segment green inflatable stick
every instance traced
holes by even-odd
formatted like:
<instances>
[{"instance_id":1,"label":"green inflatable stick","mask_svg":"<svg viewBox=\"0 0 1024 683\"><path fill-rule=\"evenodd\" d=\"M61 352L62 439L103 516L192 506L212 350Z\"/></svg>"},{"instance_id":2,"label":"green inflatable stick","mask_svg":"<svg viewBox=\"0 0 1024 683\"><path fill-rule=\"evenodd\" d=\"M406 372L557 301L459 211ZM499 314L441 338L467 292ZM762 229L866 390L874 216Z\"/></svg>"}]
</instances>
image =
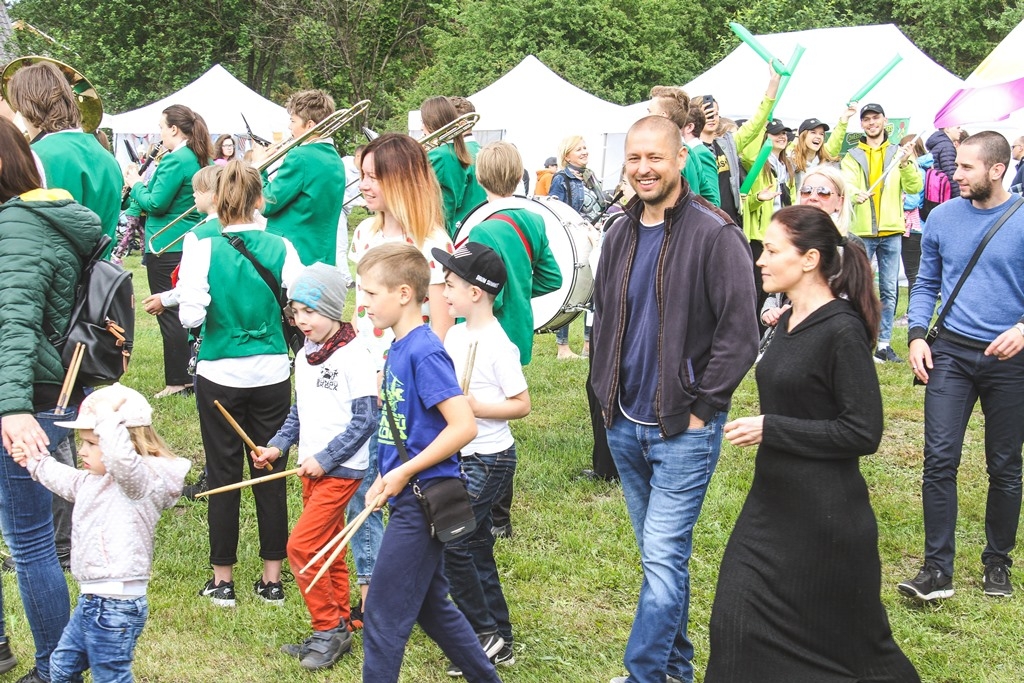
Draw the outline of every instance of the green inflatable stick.
<instances>
[{"instance_id":1,"label":"green inflatable stick","mask_svg":"<svg viewBox=\"0 0 1024 683\"><path fill-rule=\"evenodd\" d=\"M782 76L788 76L791 72L789 68L778 59L771 54L746 28L735 22L730 22L729 26L741 41L745 43L759 55L763 59L772 66L776 73Z\"/></svg>"},{"instance_id":2,"label":"green inflatable stick","mask_svg":"<svg viewBox=\"0 0 1024 683\"><path fill-rule=\"evenodd\" d=\"M903 59L898 53L893 59L866 84L853 95L847 104L855 102L859 102Z\"/></svg>"},{"instance_id":3,"label":"green inflatable stick","mask_svg":"<svg viewBox=\"0 0 1024 683\"><path fill-rule=\"evenodd\" d=\"M750 190L760 172L767 161L772 151L773 147L772 140L766 139L763 144L759 153L749 171L743 184L740 189L740 194L747 194Z\"/></svg>"},{"instance_id":4,"label":"green inflatable stick","mask_svg":"<svg viewBox=\"0 0 1024 683\"><path fill-rule=\"evenodd\" d=\"M775 102L769 114L769 119L774 118L774 112L796 68L805 51L804 47L798 44L795 49L790 59L786 63L786 67L790 74L781 78L779 88L777 92Z\"/></svg>"}]
</instances>

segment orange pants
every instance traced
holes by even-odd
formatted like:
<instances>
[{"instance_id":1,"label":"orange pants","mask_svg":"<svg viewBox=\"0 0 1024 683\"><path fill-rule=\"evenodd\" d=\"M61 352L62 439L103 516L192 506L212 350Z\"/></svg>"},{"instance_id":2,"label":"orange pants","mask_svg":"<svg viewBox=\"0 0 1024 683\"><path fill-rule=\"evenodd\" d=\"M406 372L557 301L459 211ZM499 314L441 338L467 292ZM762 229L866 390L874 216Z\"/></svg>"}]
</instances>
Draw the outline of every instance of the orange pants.
<instances>
[{"instance_id":1,"label":"orange pants","mask_svg":"<svg viewBox=\"0 0 1024 683\"><path fill-rule=\"evenodd\" d=\"M345 508L362 480L331 477L322 477L318 479L302 478L303 492L303 510L288 540L287 553L297 586L301 591L311 616L313 630L321 631L337 628L342 618L347 624L350 614L349 575L343 552L332 564L330 568L308 593L304 592L330 553L302 574L298 572L315 554L345 527Z\"/></svg>"}]
</instances>

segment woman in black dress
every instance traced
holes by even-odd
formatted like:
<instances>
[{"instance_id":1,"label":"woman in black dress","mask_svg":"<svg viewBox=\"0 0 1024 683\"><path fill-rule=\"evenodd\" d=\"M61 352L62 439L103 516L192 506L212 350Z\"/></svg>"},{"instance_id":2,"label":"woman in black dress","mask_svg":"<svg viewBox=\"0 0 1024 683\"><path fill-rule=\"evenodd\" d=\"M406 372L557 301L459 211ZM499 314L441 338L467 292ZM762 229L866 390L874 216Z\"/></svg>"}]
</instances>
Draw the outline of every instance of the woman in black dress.
<instances>
[{"instance_id":1,"label":"woman in black dress","mask_svg":"<svg viewBox=\"0 0 1024 683\"><path fill-rule=\"evenodd\" d=\"M845 242L828 215L814 206L792 206L775 213L758 262L767 292L787 292L793 307L781 316L775 337L756 370L762 415L736 419L725 425L725 437L736 446L758 445L753 484L723 557L711 620L711 653L705 683L882 682L919 682L919 677L893 639L880 595L880 566L875 519L858 458L875 452L881 439L883 423L881 396L871 352L879 327L880 305L874 293L870 266L862 249L843 249Z\"/></svg>"}]
</instances>

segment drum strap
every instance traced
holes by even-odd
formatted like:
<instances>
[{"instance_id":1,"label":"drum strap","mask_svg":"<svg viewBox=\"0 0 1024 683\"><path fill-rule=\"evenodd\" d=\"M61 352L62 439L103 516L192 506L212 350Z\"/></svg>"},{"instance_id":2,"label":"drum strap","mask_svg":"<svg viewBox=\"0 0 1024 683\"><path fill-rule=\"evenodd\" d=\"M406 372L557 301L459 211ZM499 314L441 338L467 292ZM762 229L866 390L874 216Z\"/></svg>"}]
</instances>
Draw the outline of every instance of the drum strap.
<instances>
[{"instance_id":1,"label":"drum strap","mask_svg":"<svg viewBox=\"0 0 1024 683\"><path fill-rule=\"evenodd\" d=\"M508 216L498 213L491 216L492 219L504 221L513 227L519 236L525 248L531 263L533 263L533 257L531 248L528 241L518 225Z\"/></svg>"}]
</instances>

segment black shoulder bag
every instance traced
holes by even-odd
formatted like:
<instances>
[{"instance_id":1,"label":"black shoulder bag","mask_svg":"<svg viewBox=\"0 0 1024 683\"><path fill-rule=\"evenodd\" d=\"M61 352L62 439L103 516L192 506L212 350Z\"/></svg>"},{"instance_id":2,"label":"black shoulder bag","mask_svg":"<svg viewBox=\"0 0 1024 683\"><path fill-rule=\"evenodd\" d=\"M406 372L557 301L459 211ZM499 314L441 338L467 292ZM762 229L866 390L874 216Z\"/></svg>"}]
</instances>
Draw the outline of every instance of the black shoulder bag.
<instances>
[{"instance_id":1,"label":"black shoulder bag","mask_svg":"<svg viewBox=\"0 0 1024 683\"><path fill-rule=\"evenodd\" d=\"M462 538L474 532L477 525L468 492L461 477L440 478L426 488L421 487L418 477L411 483L413 492L420 503L430 526L431 536L444 543ZM384 401L391 433L401 460L404 464L410 460L403 441L400 437L388 397Z\"/></svg>"},{"instance_id":2,"label":"black shoulder bag","mask_svg":"<svg viewBox=\"0 0 1024 683\"><path fill-rule=\"evenodd\" d=\"M1024 197L1018 197L1016 201L1005 211L987 233L979 244L939 314L935 322L926 335L925 340L931 346L937 338L943 322L949 312L956 297L987 245L996 233L1024 202Z\"/></svg>"},{"instance_id":3,"label":"black shoulder bag","mask_svg":"<svg viewBox=\"0 0 1024 683\"><path fill-rule=\"evenodd\" d=\"M289 349L296 354L303 346L303 339L297 328L292 325L285 313L287 302L284 292L281 286L267 268L260 263L249 251L240 237L236 235L222 234L237 251L250 262L271 291L281 310L281 321L284 338Z\"/></svg>"}]
</instances>

